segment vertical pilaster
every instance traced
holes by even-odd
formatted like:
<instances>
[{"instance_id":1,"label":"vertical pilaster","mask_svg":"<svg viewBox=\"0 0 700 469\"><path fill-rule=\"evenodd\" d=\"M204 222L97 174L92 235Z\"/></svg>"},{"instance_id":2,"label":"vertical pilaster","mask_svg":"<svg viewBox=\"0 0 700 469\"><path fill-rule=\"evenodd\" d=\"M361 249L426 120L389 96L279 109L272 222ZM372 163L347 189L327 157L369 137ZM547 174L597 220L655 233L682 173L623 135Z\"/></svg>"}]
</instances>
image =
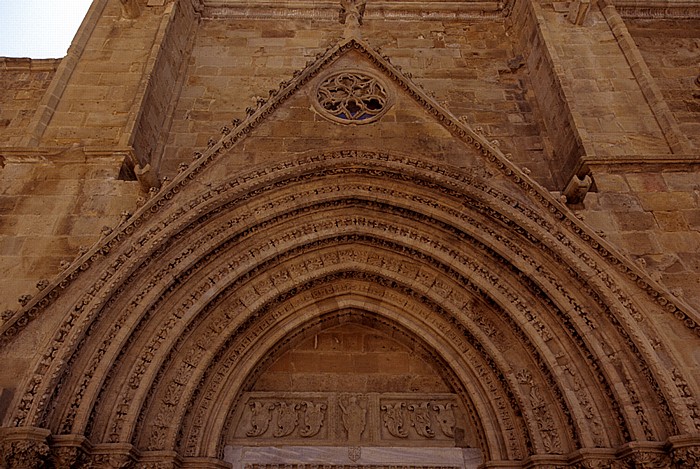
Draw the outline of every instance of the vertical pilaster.
<instances>
[{"instance_id":1,"label":"vertical pilaster","mask_svg":"<svg viewBox=\"0 0 700 469\"><path fill-rule=\"evenodd\" d=\"M137 146L137 159L142 163L150 157L157 138L151 137L137 142L135 134L142 130L155 134L160 132L167 118L167 109L177 88L176 83L196 17L192 0L178 0L161 5L157 2L151 5L117 0L99 0L92 8L49 90L33 123L27 142L34 145L63 147L74 144L96 147L123 147ZM142 124L144 119L149 121L148 125Z\"/></svg>"},{"instance_id":2,"label":"vertical pilaster","mask_svg":"<svg viewBox=\"0 0 700 469\"><path fill-rule=\"evenodd\" d=\"M639 158L645 155L665 155L685 151L687 143L674 124L673 117L665 105L635 46L613 6L606 3L591 5L587 13L570 20L571 10L562 3L527 0L518 5L520 18L512 21L521 23L519 31L523 50L528 51L528 63L547 127L561 162L558 178L563 189L574 176L583 176L588 172L587 161Z\"/></svg>"}]
</instances>

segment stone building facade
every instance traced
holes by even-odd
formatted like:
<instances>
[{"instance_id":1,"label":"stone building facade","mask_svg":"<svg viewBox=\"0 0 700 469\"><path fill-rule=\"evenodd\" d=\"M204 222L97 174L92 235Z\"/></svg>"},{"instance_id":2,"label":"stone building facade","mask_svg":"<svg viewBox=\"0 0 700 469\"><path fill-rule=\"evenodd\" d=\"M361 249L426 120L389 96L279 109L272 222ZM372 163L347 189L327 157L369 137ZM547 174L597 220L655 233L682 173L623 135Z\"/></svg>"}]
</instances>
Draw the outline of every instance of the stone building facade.
<instances>
[{"instance_id":1,"label":"stone building facade","mask_svg":"<svg viewBox=\"0 0 700 469\"><path fill-rule=\"evenodd\" d=\"M423 0L95 0L66 57L60 60L0 59L0 422L0 468L291 468L302 467L559 468L700 468L700 4L694 1L652 0Z\"/></svg>"}]
</instances>

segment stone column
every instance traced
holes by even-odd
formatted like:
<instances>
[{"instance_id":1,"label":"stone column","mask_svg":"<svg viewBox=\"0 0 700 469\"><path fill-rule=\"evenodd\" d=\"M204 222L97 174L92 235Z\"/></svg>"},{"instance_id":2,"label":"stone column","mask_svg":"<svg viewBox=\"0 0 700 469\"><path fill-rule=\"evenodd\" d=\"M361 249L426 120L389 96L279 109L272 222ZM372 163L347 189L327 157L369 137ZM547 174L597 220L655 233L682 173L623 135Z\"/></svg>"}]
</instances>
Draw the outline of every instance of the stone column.
<instances>
[{"instance_id":1,"label":"stone column","mask_svg":"<svg viewBox=\"0 0 700 469\"><path fill-rule=\"evenodd\" d=\"M521 49L527 52L527 62L532 73L535 92L549 132L559 153L561 171L555 177L562 190L573 181L582 181L588 172L587 162L625 160L632 156L643 159L647 155L668 155L685 151L688 147L687 141L678 130L676 125L623 22L610 2L602 1L575 11L576 18L569 18L573 11L566 2L541 2L537 0L518 1L511 21L517 30Z\"/></svg>"}]
</instances>

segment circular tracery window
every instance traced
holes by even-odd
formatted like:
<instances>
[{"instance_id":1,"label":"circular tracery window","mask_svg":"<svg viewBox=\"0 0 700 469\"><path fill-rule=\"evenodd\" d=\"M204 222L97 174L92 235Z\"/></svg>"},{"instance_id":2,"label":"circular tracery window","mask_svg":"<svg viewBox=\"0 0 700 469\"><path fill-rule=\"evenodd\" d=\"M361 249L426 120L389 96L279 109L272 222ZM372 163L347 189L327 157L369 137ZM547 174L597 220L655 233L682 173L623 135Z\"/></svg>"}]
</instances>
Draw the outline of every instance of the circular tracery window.
<instances>
[{"instance_id":1,"label":"circular tracery window","mask_svg":"<svg viewBox=\"0 0 700 469\"><path fill-rule=\"evenodd\" d=\"M337 122L363 124L375 121L390 107L389 96L384 86L377 78L362 72L352 71L346 71L331 75L324 79L317 88L317 106L323 115Z\"/></svg>"}]
</instances>

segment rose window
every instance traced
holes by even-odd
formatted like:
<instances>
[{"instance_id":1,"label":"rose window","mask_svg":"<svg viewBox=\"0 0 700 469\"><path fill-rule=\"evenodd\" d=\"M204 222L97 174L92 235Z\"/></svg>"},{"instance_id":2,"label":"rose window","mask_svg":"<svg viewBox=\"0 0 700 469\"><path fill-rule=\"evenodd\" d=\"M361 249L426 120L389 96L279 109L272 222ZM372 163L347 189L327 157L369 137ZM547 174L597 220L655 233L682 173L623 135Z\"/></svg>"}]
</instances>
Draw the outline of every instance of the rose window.
<instances>
[{"instance_id":1,"label":"rose window","mask_svg":"<svg viewBox=\"0 0 700 469\"><path fill-rule=\"evenodd\" d=\"M322 112L335 121L360 124L372 122L378 119L389 107L389 99L386 89L377 78L358 72L343 72L332 75L324 80L317 89L317 96L318 106Z\"/></svg>"}]
</instances>

